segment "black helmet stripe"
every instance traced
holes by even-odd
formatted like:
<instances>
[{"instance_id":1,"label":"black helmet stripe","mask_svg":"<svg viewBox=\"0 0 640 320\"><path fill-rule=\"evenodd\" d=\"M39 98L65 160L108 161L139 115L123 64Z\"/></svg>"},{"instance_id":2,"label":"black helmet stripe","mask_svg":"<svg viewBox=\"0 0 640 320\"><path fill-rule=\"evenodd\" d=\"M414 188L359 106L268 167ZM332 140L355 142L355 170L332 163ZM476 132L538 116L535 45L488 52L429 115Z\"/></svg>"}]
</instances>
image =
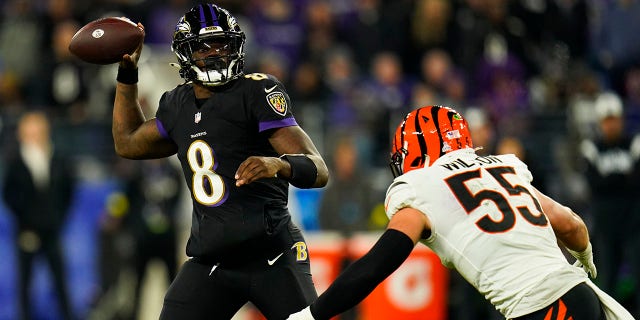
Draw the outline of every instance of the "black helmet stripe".
<instances>
[{"instance_id":1,"label":"black helmet stripe","mask_svg":"<svg viewBox=\"0 0 640 320\"><path fill-rule=\"evenodd\" d=\"M431 108L431 111L434 123L437 131L437 135L439 140L439 157L445 154L443 150L444 141L443 140L441 129L439 125L439 119L438 115L439 111L443 109L443 108L442 108L438 106Z\"/></svg>"},{"instance_id":2,"label":"black helmet stripe","mask_svg":"<svg viewBox=\"0 0 640 320\"><path fill-rule=\"evenodd\" d=\"M450 124L453 125L453 117L455 114L455 113L447 111L447 117L449 121Z\"/></svg>"},{"instance_id":3,"label":"black helmet stripe","mask_svg":"<svg viewBox=\"0 0 640 320\"><path fill-rule=\"evenodd\" d=\"M422 164L426 161L427 149L427 145L424 136L424 132L420 125L420 111L416 112L415 123L416 132L418 132L417 137L420 149L421 158L420 159L421 164Z\"/></svg>"}]
</instances>

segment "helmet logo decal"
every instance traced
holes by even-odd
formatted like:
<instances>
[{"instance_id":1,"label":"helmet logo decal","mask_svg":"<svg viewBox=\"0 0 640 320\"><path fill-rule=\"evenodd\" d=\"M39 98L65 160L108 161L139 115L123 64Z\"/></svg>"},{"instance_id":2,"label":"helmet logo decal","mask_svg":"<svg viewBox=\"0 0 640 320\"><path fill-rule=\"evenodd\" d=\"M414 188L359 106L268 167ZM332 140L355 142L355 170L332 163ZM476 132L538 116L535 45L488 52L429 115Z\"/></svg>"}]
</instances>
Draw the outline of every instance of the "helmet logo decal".
<instances>
[{"instance_id":1,"label":"helmet logo decal","mask_svg":"<svg viewBox=\"0 0 640 320\"><path fill-rule=\"evenodd\" d=\"M278 91L270 93L266 97L266 98L270 107L278 114L283 116L286 114L287 108L287 102L285 97L283 93L281 92L276 92Z\"/></svg>"},{"instance_id":2,"label":"helmet logo decal","mask_svg":"<svg viewBox=\"0 0 640 320\"><path fill-rule=\"evenodd\" d=\"M105 33L103 29L97 29L92 32L92 36L97 39L97 38L101 38L104 34Z\"/></svg>"},{"instance_id":3,"label":"helmet logo decal","mask_svg":"<svg viewBox=\"0 0 640 320\"><path fill-rule=\"evenodd\" d=\"M443 153L447 153L447 152L452 150L452 148L449 144L445 142L446 143L443 143L442 151Z\"/></svg>"},{"instance_id":4,"label":"helmet logo decal","mask_svg":"<svg viewBox=\"0 0 640 320\"><path fill-rule=\"evenodd\" d=\"M190 32L191 30L191 28L189 24L182 18L176 26L176 32L182 31L183 32Z\"/></svg>"},{"instance_id":5,"label":"helmet logo decal","mask_svg":"<svg viewBox=\"0 0 640 320\"><path fill-rule=\"evenodd\" d=\"M237 26L237 22L235 18L234 17L230 17L228 20L228 23L231 30L236 30Z\"/></svg>"},{"instance_id":6,"label":"helmet logo decal","mask_svg":"<svg viewBox=\"0 0 640 320\"><path fill-rule=\"evenodd\" d=\"M450 130L452 131L447 131L445 135L446 135L447 139L451 140L452 139L456 139L461 138L461 134L460 134L459 130Z\"/></svg>"},{"instance_id":7,"label":"helmet logo decal","mask_svg":"<svg viewBox=\"0 0 640 320\"><path fill-rule=\"evenodd\" d=\"M199 34L205 34L213 32L220 32L224 30L219 26L209 26L202 29L201 29Z\"/></svg>"}]
</instances>

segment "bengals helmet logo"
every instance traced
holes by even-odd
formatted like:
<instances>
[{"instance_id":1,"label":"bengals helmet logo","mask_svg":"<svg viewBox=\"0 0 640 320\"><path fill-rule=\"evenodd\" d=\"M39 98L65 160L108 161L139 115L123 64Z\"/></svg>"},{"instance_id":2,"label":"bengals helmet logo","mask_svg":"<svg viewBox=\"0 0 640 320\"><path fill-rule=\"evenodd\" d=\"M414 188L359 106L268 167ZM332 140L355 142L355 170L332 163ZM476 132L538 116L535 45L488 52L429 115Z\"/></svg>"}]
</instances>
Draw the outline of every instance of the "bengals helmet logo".
<instances>
[{"instance_id":1,"label":"bengals helmet logo","mask_svg":"<svg viewBox=\"0 0 640 320\"><path fill-rule=\"evenodd\" d=\"M283 93L281 92L273 92L269 94L268 94L266 98L270 107L277 113L282 116L286 115L287 109L287 101Z\"/></svg>"}]
</instances>

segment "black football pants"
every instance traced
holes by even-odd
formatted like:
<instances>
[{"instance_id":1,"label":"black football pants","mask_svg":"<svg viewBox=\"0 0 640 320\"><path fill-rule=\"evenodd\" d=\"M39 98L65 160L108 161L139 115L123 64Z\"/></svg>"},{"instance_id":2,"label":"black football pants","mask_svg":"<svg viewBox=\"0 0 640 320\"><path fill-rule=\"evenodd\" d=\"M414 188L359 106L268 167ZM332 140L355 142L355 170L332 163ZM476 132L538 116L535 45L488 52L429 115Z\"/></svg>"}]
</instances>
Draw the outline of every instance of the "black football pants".
<instances>
[{"instance_id":1,"label":"black football pants","mask_svg":"<svg viewBox=\"0 0 640 320\"><path fill-rule=\"evenodd\" d=\"M598 298L595 292L585 283L581 283L569 291L564 295L549 306L540 310L525 316L517 318L513 320L565 320L569 319L576 320L604 320L605 318Z\"/></svg>"},{"instance_id":2,"label":"black football pants","mask_svg":"<svg viewBox=\"0 0 640 320\"><path fill-rule=\"evenodd\" d=\"M172 283L165 297L160 319L165 320L189 319L226 320L231 319L244 304L250 301L258 308L268 320L284 320L291 314L303 309L317 298L317 294L311 278L310 267L308 256L302 262L295 248L285 251L281 256L277 255L270 259L260 259L240 266L226 266L222 264L215 267L210 264L201 263L194 259L189 260L183 265L176 278ZM269 260L274 264L269 264Z\"/></svg>"}]
</instances>

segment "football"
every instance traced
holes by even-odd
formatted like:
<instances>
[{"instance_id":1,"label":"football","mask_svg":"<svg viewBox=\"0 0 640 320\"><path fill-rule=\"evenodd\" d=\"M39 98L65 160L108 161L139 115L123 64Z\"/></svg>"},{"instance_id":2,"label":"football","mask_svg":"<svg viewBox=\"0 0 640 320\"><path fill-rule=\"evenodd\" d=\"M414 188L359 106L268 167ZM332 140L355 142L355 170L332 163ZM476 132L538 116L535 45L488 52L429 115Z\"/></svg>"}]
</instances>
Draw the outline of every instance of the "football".
<instances>
[{"instance_id":1,"label":"football","mask_svg":"<svg viewBox=\"0 0 640 320\"><path fill-rule=\"evenodd\" d=\"M144 31L138 28L137 24L126 18L116 17L105 17L90 22L77 31L71 40L69 46L69 51L85 62L104 65L119 62L124 54L129 54L133 52L144 39Z\"/></svg>"}]
</instances>

